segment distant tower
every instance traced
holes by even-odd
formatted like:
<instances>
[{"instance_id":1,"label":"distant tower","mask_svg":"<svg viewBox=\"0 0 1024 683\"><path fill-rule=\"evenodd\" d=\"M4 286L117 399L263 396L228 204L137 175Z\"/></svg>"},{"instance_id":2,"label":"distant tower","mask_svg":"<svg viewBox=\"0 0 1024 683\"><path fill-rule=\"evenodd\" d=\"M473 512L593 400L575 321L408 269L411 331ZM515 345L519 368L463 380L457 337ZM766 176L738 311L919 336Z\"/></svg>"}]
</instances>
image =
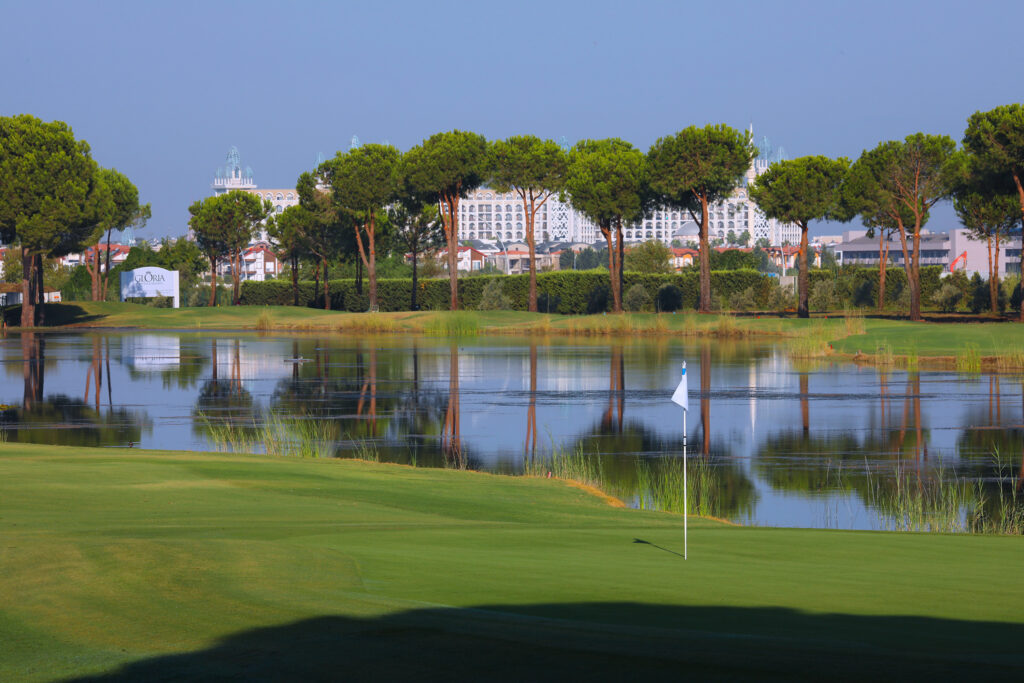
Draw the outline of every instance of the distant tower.
<instances>
[{"instance_id":1,"label":"distant tower","mask_svg":"<svg viewBox=\"0 0 1024 683\"><path fill-rule=\"evenodd\" d=\"M360 145L360 141L358 136L354 134L350 141L350 150L358 148Z\"/></svg>"},{"instance_id":2,"label":"distant tower","mask_svg":"<svg viewBox=\"0 0 1024 683\"><path fill-rule=\"evenodd\" d=\"M324 156L322 152L317 152L315 162L314 169L319 169L320 167L325 161Z\"/></svg>"},{"instance_id":3,"label":"distant tower","mask_svg":"<svg viewBox=\"0 0 1024 683\"><path fill-rule=\"evenodd\" d=\"M564 135L559 138L559 146L564 150L562 151L569 152L570 146L567 138Z\"/></svg>"},{"instance_id":4,"label":"distant tower","mask_svg":"<svg viewBox=\"0 0 1024 683\"><path fill-rule=\"evenodd\" d=\"M219 194L234 190L248 190L256 188L252 167L241 168L240 157L237 147L231 145L226 157L226 166L217 169L214 180L211 186L215 194Z\"/></svg>"},{"instance_id":5,"label":"distant tower","mask_svg":"<svg viewBox=\"0 0 1024 683\"><path fill-rule=\"evenodd\" d=\"M129 226L122 232L121 243L130 247L136 246L137 242L134 232L133 228Z\"/></svg>"}]
</instances>

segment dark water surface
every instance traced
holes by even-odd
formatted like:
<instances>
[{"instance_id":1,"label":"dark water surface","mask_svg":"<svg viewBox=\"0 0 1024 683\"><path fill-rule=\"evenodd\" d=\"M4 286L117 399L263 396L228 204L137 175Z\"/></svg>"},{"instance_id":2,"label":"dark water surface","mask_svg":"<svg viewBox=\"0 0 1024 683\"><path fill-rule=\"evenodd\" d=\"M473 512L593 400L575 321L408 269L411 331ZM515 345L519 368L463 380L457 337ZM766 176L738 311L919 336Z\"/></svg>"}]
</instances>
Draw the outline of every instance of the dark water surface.
<instances>
[{"instance_id":1,"label":"dark water surface","mask_svg":"<svg viewBox=\"0 0 1024 683\"><path fill-rule=\"evenodd\" d=\"M793 362L784 348L766 344L703 343L678 339L598 341L556 339L297 336L220 333L109 333L12 336L1 339L0 429L6 441L214 451L229 437L261 443L265 424L300 423L327 440L333 456L359 455L432 466L464 466L498 472L545 471L554 452L634 505L679 510L676 496L683 443L683 413L669 398L679 380L680 361L688 363L690 407L687 423L691 495L706 506L700 510L746 523L783 526L855 528L942 528L955 531L1022 513L1020 479L1024 463L1024 376L863 368L850 364Z\"/></svg>"}]
</instances>

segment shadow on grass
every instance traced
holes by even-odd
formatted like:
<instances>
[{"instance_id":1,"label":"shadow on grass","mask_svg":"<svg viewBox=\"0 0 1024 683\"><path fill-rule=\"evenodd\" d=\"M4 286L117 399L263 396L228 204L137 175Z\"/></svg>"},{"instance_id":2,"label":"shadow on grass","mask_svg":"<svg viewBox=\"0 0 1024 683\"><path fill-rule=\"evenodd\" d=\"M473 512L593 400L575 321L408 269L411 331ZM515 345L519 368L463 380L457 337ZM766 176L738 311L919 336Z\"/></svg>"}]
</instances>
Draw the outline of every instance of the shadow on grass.
<instances>
[{"instance_id":1,"label":"shadow on grass","mask_svg":"<svg viewBox=\"0 0 1024 683\"><path fill-rule=\"evenodd\" d=\"M50 303L44 304L45 328L49 327L82 324L88 323L102 318L105 316L89 313L79 305L64 303ZM4 319L8 325L13 327L21 325L21 304L7 307L4 311Z\"/></svg>"},{"instance_id":2,"label":"shadow on grass","mask_svg":"<svg viewBox=\"0 0 1024 683\"><path fill-rule=\"evenodd\" d=\"M305 680L629 680L636 678L761 679L932 679L1021 680L1024 662L1020 647L1024 625L908 617L818 615L777 608L666 607L623 603L579 603L536 605L500 605L463 609L420 609L374 618L327 616L233 634L205 650L140 660L101 677L77 679L96 681L168 680L172 679Z\"/></svg>"}]
</instances>

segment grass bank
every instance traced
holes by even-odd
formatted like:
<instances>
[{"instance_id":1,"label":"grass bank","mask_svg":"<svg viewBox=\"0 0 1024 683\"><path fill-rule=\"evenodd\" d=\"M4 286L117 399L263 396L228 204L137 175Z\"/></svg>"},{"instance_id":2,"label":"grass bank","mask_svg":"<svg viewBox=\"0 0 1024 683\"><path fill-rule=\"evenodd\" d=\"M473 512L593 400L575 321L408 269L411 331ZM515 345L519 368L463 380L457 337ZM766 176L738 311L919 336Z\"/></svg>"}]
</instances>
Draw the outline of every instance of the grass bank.
<instances>
[{"instance_id":1,"label":"grass bank","mask_svg":"<svg viewBox=\"0 0 1024 683\"><path fill-rule=\"evenodd\" d=\"M391 466L363 462L2 444L0 459L0 680L21 681L93 675L119 680L211 677L395 679L606 679L640 675L730 678L834 678L954 676L1010 679L1021 675L1024 587L1007 578L1024 560L1020 538L743 528L702 520L691 521L690 560L682 561L682 519L675 515L615 508L593 495L553 480Z\"/></svg>"}]
</instances>

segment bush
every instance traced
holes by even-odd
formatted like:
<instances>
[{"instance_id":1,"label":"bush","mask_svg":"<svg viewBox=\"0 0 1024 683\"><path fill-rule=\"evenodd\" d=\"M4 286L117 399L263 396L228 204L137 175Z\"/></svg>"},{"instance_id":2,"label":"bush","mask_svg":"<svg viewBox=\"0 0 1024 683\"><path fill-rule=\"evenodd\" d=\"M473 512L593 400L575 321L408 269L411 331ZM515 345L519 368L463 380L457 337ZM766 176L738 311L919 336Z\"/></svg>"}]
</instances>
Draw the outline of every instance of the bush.
<instances>
[{"instance_id":1,"label":"bush","mask_svg":"<svg viewBox=\"0 0 1024 683\"><path fill-rule=\"evenodd\" d=\"M796 300L795 295L791 288L783 287L777 280L770 293L768 301L768 309L781 312L796 307Z\"/></svg>"},{"instance_id":2,"label":"bush","mask_svg":"<svg viewBox=\"0 0 1024 683\"><path fill-rule=\"evenodd\" d=\"M609 285L603 283L599 283L590 290L587 301L586 310L586 314L593 314L607 311L609 307L610 291Z\"/></svg>"},{"instance_id":3,"label":"bush","mask_svg":"<svg viewBox=\"0 0 1024 683\"><path fill-rule=\"evenodd\" d=\"M955 311L960 301L963 297L963 293L960 288L952 282L945 283L932 295L931 300L942 312L949 313Z\"/></svg>"},{"instance_id":4,"label":"bush","mask_svg":"<svg viewBox=\"0 0 1024 683\"><path fill-rule=\"evenodd\" d=\"M826 279L818 282L811 288L810 294L808 299L809 309L816 311L829 311L838 307L839 301L836 292L835 280Z\"/></svg>"},{"instance_id":5,"label":"bush","mask_svg":"<svg viewBox=\"0 0 1024 683\"><path fill-rule=\"evenodd\" d=\"M506 310L511 308L511 303L508 297L504 294L501 281L497 279L491 279L484 288L481 297L480 302L477 307L480 310Z\"/></svg>"},{"instance_id":6,"label":"bush","mask_svg":"<svg viewBox=\"0 0 1024 683\"><path fill-rule=\"evenodd\" d=\"M673 284L666 284L661 286L658 290L656 298L657 304L657 310L665 312L674 312L682 307L683 296L680 288Z\"/></svg>"},{"instance_id":7,"label":"bush","mask_svg":"<svg viewBox=\"0 0 1024 683\"><path fill-rule=\"evenodd\" d=\"M755 296L754 288L750 287L732 297L729 302L732 309L736 311L750 311L759 308Z\"/></svg>"},{"instance_id":8,"label":"bush","mask_svg":"<svg viewBox=\"0 0 1024 683\"><path fill-rule=\"evenodd\" d=\"M626 292L623 297L623 308L629 312L640 312L650 310L652 303L652 298L645 287L640 284L633 284Z\"/></svg>"}]
</instances>

